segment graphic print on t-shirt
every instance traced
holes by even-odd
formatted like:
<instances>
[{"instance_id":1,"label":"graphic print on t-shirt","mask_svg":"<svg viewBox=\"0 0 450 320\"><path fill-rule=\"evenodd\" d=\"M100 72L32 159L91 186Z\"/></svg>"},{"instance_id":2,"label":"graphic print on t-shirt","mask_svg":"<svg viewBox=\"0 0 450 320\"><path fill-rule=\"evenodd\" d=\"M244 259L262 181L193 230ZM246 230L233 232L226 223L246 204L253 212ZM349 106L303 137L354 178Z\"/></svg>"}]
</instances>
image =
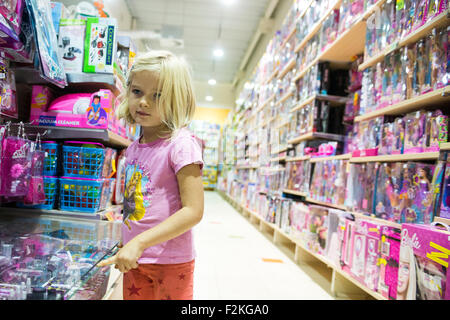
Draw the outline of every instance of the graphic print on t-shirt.
<instances>
[{"instance_id":1,"label":"graphic print on t-shirt","mask_svg":"<svg viewBox=\"0 0 450 320\"><path fill-rule=\"evenodd\" d=\"M150 180L147 174L145 174L140 166L137 164L128 164L125 170L125 179L124 202L124 211L123 222L131 229L129 222L129 220L138 221L144 217L146 210L150 205L151 190L150 185Z\"/></svg>"}]
</instances>

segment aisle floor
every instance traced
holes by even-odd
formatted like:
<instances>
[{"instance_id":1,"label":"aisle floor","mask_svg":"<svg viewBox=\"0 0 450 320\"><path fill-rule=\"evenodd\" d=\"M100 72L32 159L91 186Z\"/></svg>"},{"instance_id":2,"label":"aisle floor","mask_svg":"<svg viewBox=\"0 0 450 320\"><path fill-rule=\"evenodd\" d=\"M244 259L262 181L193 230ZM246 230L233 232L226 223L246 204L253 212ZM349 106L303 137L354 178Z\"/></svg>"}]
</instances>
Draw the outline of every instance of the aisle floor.
<instances>
[{"instance_id":1,"label":"aisle floor","mask_svg":"<svg viewBox=\"0 0 450 320\"><path fill-rule=\"evenodd\" d=\"M267 299L302 300L306 299L319 300L329 300L334 298L329 291L330 281L330 274L322 264L310 266L300 266L295 263L287 250L282 250L263 234L247 219L238 212L216 192L209 191L205 193L205 205L204 218L194 229L195 244L197 252L194 287L194 299L219 300L247 299L260 300Z\"/></svg>"}]
</instances>

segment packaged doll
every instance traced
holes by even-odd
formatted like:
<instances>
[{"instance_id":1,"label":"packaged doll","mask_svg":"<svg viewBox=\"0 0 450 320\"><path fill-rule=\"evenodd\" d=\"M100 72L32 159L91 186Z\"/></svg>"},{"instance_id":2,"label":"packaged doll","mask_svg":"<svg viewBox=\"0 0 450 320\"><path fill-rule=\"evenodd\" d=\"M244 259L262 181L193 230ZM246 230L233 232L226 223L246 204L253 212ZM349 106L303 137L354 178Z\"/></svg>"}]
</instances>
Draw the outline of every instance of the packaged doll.
<instances>
[{"instance_id":1,"label":"packaged doll","mask_svg":"<svg viewBox=\"0 0 450 320\"><path fill-rule=\"evenodd\" d=\"M403 38L410 34L413 28L413 26L415 19L416 6L418 5L416 0L406 0L405 3L405 17L403 30L402 37Z\"/></svg>"},{"instance_id":2,"label":"packaged doll","mask_svg":"<svg viewBox=\"0 0 450 320\"><path fill-rule=\"evenodd\" d=\"M448 84L448 78L446 70L447 65L447 61L448 39L447 28L442 28L438 29L434 28L432 32L431 57L431 85L434 90L440 89Z\"/></svg>"},{"instance_id":3,"label":"packaged doll","mask_svg":"<svg viewBox=\"0 0 450 320\"><path fill-rule=\"evenodd\" d=\"M374 210L377 217L383 219L399 223L401 221L400 206L400 197L401 185L402 167L402 163L382 163L379 167L378 171L376 189L375 198L374 202L375 206Z\"/></svg>"},{"instance_id":4,"label":"packaged doll","mask_svg":"<svg viewBox=\"0 0 450 320\"><path fill-rule=\"evenodd\" d=\"M434 152L439 151L439 147L441 142L447 142L448 136L448 116L444 115L441 110L436 110L432 112L431 111L427 113L426 139L425 152Z\"/></svg>"},{"instance_id":5,"label":"packaged doll","mask_svg":"<svg viewBox=\"0 0 450 320\"><path fill-rule=\"evenodd\" d=\"M405 71L402 67L403 64L402 59L402 55L401 50L398 50L393 53L393 63L391 83L392 89L392 95L391 104L396 104L404 100L405 100L405 88L406 90L405 81Z\"/></svg>"},{"instance_id":6,"label":"packaged doll","mask_svg":"<svg viewBox=\"0 0 450 320\"><path fill-rule=\"evenodd\" d=\"M403 57L404 55L403 61L404 65L403 69L405 70L406 77L405 75L406 81L406 99L409 99L413 97L415 79L414 78L415 74L414 70L416 61L416 44L411 44L413 45L406 46L405 45Z\"/></svg>"},{"instance_id":7,"label":"packaged doll","mask_svg":"<svg viewBox=\"0 0 450 320\"><path fill-rule=\"evenodd\" d=\"M394 145L392 148L392 154L401 154L403 153L404 145L405 127L405 123L403 118L396 118L394 122L394 132L393 130L394 138Z\"/></svg>"},{"instance_id":8,"label":"packaged doll","mask_svg":"<svg viewBox=\"0 0 450 320\"><path fill-rule=\"evenodd\" d=\"M411 1L413 2L417 2L416 4L414 18L412 29L413 31L419 28L425 24L427 19L428 5L428 1L430 0L421 0L417 1Z\"/></svg>"},{"instance_id":9,"label":"packaged doll","mask_svg":"<svg viewBox=\"0 0 450 320\"><path fill-rule=\"evenodd\" d=\"M379 105L378 106L379 108L383 108L390 105L391 104L392 92L392 79L394 59L393 53L389 54L385 57L383 66L384 68L383 72L382 85L382 93L380 99Z\"/></svg>"},{"instance_id":10,"label":"packaged doll","mask_svg":"<svg viewBox=\"0 0 450 320\"><path fill-rule=\"evenodd\" d=\"M408 207L403 208L402 217L402 222L428 224L432 222L433 208L433 200L434 194L432 186L432 182L434 171L434 165L425 164L421 163L409 162L407 164L409 171L409 173L414 175L409 177L412 183L409 188L408 193L411 205Z\"/></svg>"},{"instance_id":11,"label":"packaged doll","mask_svg":"<svg viewBox=\"0 0 450 320\"><path fill-rule=\"evenodd\" d=\"M423 152L425 146L426 138L426 119L427 121L426 113L422 111L418 111L405 115L405 134L404 149L404 153L419 153Z\"/></svg>"},{"instance_id":12,"label":"packaged doll","mask_svg":"<svg viewBox=\"0 0 450 320\"><path fill-rule=\"evenodd\" d=\"M440 204L440 209L439 216L448 219L450 219L450 159L448 159L447 162L443 179L442 192ZM449 156L447 152L447 157Z\"/></svg>"},{"instance_id":13,"label":"packaged doll","mask_svg":"<svg viewBox=\"0 0 450 320\"><path fill-rule=\"evenodd\" d=\"M379 155L388 155L392 154L392 151L395 143L394 128L395 124L393 123L384 123L382 126L381 140L378 152Z\"/></svg>"},{"instance_id":14,"label":"packaged doll","mask_svg":"<svg viewBox=\"0 0 450 320\"><path fill-rule=\"evenodd\" d=\"M384 61L382 62L378 62L374 73L374 83L375 87L374 88L374 92L375 104L377 109L380 108L381 96L382 98L383 92L383 79L384 65Z\"/></svg>"}]
</instances>

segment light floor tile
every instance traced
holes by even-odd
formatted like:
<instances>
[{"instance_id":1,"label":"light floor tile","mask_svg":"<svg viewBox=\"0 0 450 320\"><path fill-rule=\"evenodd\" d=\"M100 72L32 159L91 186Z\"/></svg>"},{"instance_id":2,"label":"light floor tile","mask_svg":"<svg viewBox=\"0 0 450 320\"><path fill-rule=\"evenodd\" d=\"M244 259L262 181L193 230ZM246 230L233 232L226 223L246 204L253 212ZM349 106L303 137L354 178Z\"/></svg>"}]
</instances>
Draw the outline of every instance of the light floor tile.
<instances>
[{"instance_id":1,"label":"light floor tile","mask_svg":"<svg viewBox=\"0 0 450 320\"><path fill-rule=\"evenodd\" d=\"M330 284L325 271L325 277L306 268L304 269L293 262L291 258L282 251L253 225L215 192L205 192L205 205L204 218L194 229L194 236L197 253L195 274L194 299L224 299L249 299L253 300L272 299L276 300L281 299L287 300L302 299L325 300L334 299L326 288ZM272 262L264 262L262 258L282 260L282 263Z\"/></svg>"}]
</instances>

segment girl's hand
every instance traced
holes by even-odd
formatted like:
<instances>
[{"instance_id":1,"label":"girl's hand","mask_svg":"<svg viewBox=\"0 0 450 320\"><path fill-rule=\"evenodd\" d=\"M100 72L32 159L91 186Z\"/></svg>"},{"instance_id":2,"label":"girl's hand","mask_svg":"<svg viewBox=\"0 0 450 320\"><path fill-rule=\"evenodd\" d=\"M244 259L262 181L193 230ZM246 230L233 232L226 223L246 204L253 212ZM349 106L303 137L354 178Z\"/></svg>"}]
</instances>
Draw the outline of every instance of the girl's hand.
<instances>
[{"instance_id":1,"label":"girl's hand","mask_svg":"<svg viewBox=\"0 0 450 320\"><path fill-rule=\"evenodd\" d=\"M116 264L115 268L119 269L120 272L124 273L130 270L138 267L137 259L138 260L142 254L143 250L139 244L133 239L120 249L117 254L99 263L98 266L101 267L113 264Z\"/></svg>"}]
</instances>

